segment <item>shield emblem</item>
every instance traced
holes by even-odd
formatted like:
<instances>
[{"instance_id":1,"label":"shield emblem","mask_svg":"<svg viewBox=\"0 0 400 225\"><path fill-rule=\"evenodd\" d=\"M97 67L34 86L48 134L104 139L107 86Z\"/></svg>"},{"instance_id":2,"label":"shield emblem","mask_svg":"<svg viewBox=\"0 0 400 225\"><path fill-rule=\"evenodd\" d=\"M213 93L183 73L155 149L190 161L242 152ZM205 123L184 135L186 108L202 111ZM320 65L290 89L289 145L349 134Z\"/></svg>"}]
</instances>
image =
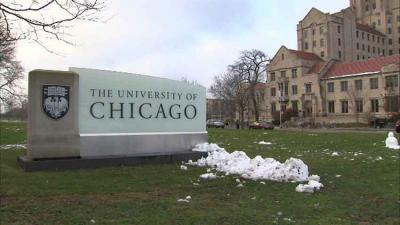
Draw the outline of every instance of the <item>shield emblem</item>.
<instances>
[{"instance_id":1,"label":"shield emblem","mask_svg":"<svg viewBox=\"0 0 400 225\"><path fill-rule=\"evenodd\" d=\"M42 106L43 110L47 116L51 118L56 120L61 118L65 116L69 109L69 97L70 87L66 86L56 85L43 85L42 92Z\"/></svg>"}]
</instances>

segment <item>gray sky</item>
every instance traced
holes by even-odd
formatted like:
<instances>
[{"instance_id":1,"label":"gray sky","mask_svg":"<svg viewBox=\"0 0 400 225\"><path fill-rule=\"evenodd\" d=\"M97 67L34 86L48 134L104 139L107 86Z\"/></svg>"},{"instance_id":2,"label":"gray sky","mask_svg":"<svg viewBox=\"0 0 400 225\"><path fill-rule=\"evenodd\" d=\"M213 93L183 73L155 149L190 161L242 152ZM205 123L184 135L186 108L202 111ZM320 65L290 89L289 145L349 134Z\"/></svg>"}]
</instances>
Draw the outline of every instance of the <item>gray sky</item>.
<instances>
[{"instance_id":1,"label":"gray sky","mask_svg":"<svg viewBox=\"0 0 400 225\"><path fill-rule=\"evenodd\" d=\"M270 0L158 0L151 1L145 0L123 0L113 1L109 0L108 9L101 14L105 18L111 18L105 23L83 23L77 24L71 29L72 39L77 44L76 48L59 42L50 41L47 46L60 53L64 56L53 55L40 47L27 41L23 41L18 44L17 58L21 61L27 73L34 69L49 69L66 70L70 67L94 68L143 74L178 79L185 77L207 87L211 84L214 76L224 71L227 65L232 64L237 58L241 50L259 49L263 51L271 58L282 44L296 50L296 25L313 6L324 12L335 12L348 6L349 0L288 0L284 1Z\"/></svg>"}]
</instances>

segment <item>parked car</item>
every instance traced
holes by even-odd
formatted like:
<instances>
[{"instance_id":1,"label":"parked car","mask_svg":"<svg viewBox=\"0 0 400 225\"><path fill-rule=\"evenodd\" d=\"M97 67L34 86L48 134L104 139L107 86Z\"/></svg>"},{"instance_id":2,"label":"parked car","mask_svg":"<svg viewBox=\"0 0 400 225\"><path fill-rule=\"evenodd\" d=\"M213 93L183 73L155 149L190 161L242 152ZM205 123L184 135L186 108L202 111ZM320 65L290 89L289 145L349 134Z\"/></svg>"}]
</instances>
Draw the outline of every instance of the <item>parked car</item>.
<instances>
[{"instance_id":1,"label":"parked car","mask_svg":"<svg viewBox=\"0 0 400 225\"><path fill-rule=\"evenodd\" d=\"M220 120L211 119L207 120L206 124L207 128L223 128L225 127L225 123L221 120Z\"/></svg>"},{"instance_id":2,"label":"parked car","mask_svg":"<svg viewBox=\"0 0 400 225\"><path fill-rule=\"evenodd\" d=\"M263 121L259 122L254 122L249 125L249 129L262 129L266 130L267 129L271 130L274 129L274 125L271 123Z\"/></svg>"}]
</instances>

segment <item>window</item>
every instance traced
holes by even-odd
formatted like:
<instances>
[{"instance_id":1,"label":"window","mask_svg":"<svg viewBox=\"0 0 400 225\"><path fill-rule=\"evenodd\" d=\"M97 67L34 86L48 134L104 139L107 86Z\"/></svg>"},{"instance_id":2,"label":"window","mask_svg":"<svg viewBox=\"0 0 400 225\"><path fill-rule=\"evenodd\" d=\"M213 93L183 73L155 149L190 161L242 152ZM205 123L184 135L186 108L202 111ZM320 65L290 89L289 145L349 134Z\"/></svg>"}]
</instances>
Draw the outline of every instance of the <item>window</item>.
<instances>
[{"instance_id":1,"label":"window","mask_svg":"<svg viewBox=\"0 0 400 225\"><path fill-rule=\"evenodd\" d=\"M272 113L276 112L276 103L271 103L271 113Z\"/></svg>"},{"instance_id":2,"label":"window","mask_svg":"<svg viewBox=\"0 0 400 225\"><path fill-rule=\"evenodd\" d=\"M392 75L390 76L386 76L385 79L385 87L389 88L398 87L399 85L399 76L397 75Z\"/></svg>"},{"instance_id":3,"label":"window","mask_svg":"<svg viewBox=\"0 0 400 225\"><path fill-rule=\"evenodd\" d=\"M359 31L357 29L356 34L356 38L359 38Z\"/></svg>"},{"instance_id":4,"label":"window","mask_svg":"<svg viewBox=\"0 0 400 225\"><path fill-rule=\"evenodd\" d=\"M344 92L348 90L348 86L347 81L341 81L340 84L342 93L343 92Z\"/></svg>"},{"instance_id":5,"label":"window","mask_svg":"<svg viewBox=\"0 0 400 225\"><path fill-rule=\"evenodd\" d=\"M393 54L393 50L391 49L389 49L389 55L392 55Z\"/></svg>"},{"instance_id":6,"label":"window","mask_svg":"<svg viewBox=\"0 0 400 225\"><path fill-rule=\"evenodd\" d=\"M279 88L281 96L287 96L288 94L288 82L284 82L286 83L279 83Z\"/></svg>"},{"instance_id":7,"label":"window","mask_svg":"<svg viewBox=\"0 0 400 225\"><path fill-rule=\"evenodd\" d=\"M367 51L370 52L370 45L367 46Z\"/></svg>"},{"instance_id":8,"label":"window","mask_svg":"<svg viewBox=\"0 0 400 225\"><path fill-rule=\"evenodd\" d=\"M292 106L292 110L295 112L298 112L298 101L293 101L291 102Z\"/></svg>"},{"instance_id":9,"label":"window","mask_svg":"<svg viewBox=\"0 0 400 225\"><path fill-rule=\"evenodd\" d=\"M386 96L384 101L385 101L384 107L386 112L398 112L398 111L400 108L400 96L396 95L398 96Z\"/></svg>"},{"instance_id":10,"label":"window","mask_svg":"<svg viewBox=\"0 0 400 225\"><path fill-rule=\"evenodd\" d=\"M313 47L316 47L316 41L314 39L312 43Z\"/></svg>"},{"instance_id":11,"label":"window","mask_svg":"<svg viewBox=\"0 0 400 225\"><path fill-rule=\"evenodd\" d=\"M370 78L370 89L378 89L378 78Z\"/></svg>"},{"instance_id":12,"label":"window","mask_svg":"<svg viewBox=\"0 0 400 225\"><path fill-rule=\"evenodd\" d=\"M368 42L370 39L370 34L368 32L367 37Z\"/></svg>"},{"instance_id":13,"label":"window","mask_svg":"<svg viewBox=\"0 0 400 225\"><path fill-rule=\"evenodd\" d=\"M378 99L371 99L371 111L374 112L379 112L379 103Z\"/></svg>"},{"instance_id":14,"label":"window","mask_svg":"<svg viewBox=\"0 0 400 225\"><path fill-rule=\"evenodd\" d=\"M362 45L362 49L364 52L365 48L365 45L363 43Z\"/></svg>"},{"instance_id":15,"label":"window","mask_svg":"<svg viewBox=\"0 0 400 225\"><path fill-rule=\"evenodd\" d=\"M380 41L380 37L378 35L377 40L378 44Z\"/></svg>"},{"instance_id":16,"label":"window","mask_svg":"<svg viewBox=\"0 0 400 225\"><path fill-rule=\"evenodd\" d=\"M392 45L392 39L390 37L388 40L388 44L391 45Z\"/></svg>"},{"instance_id":17,"label":"window","mask_svg":"<svg viewBox=\"0 0 400 225\"><path fill-rule=\"evenodd\" d=\"M321 51L320 55L322 58L326 55L324 55L324 51Z\"/></svg>"},{"instance_id":18,"label":"window","mask_svg":"<svg viewBox=\"0 0 400 225\"><path fill-rule=\"evenodd\" d=\"M320 39L320 47L324 47L324 39Z\"/></svg>"},{"instance_id":19,"label":"window","mask_svg":"<svg viewBox=\"0 0 400 225\"><path fill-rule=\"evenodd\" d=\"M375 42L375 35L372 35L372 41Z\"/></svg>"},{"instance_id":20,"label":"window","mask_svg":"<svg viewBox=\"0 0 400 225\"><path fill-rule=\"evenodd\" d=\"M342 39L338 38L338 45L341 46L341 40Z\"/></svg>"},{"instance_id":21,"label":"window","mask_svg":"<svg viewBox=\"0 0 400 225\"><path fill-rule=\"evenodd\" d=\"M377 22L378 26L382 25L381 24L381 20L379 18Z\"/></svg>"},{"instance_id":22,"label":"window","mask_svg":"<svg viewBox=\"0 0 400 225\"><path fill-rule=\"evenodd\" d=\"M324 27L322 26L320 26L319 30L321 35L322 34L323 34L324 31Z\"/></svg>"},{"instance_id":23,"label":"window","mask_svg":"<svg viewBox=\"0 0 400 225\"><path fill-rule=\"evenodd\" d=\"M335 113L335 102L333 101L328 101L328 113Z\"/></svg>"},{"instance_id":24,"label":"window","mask_svg":"<svg viewBox=\"0 0 400 225\"><path fill-rule=\"evenodd\" d=\"M276 88L271 88L271 96L276 96Z\"/></svg>"},{"instance_id":25,"label":"window","mask_svg":"<svg viewBox=\"0 0 400 225\"><path fill-rule=\"evenodd\" d=\"M376 9L376 4L377 3L373 2L372 7L374 9Z\"/></svg>"},{"instance_id":26,"label":"window","mask_svg":"<svg viewBox=\"0 0 400 225\"><path fill-rule=\"evenodd\" d=\"M391 17L388 17L388 24L391 24Z\"/></svg>"},{"instance_id":27,"label":"window","mask_svg":"<svg viewBox=\"0 0 400 225\"><path fill-rule=\"evenodd\" d=\"M341 112L344 113L348 113L348 101L346 100L342 100L341 103Z\"/></svg>"},{"instance_id":28,"label":"window","mask_svg":"<svg viewBox=\"0 0 400 225\"><path fill-rule=\"evenodd\" d=\"M373 46L372 51L374 54L375 52L375 46Z\"/></svg>"},{"instance_id":29,"label":"window","mask_svg":"<svg viewBox=\"0 0 400 225\"><path fill-rule=\"evenodd\" d=\"M357 41L356 45L356 49L359 50L359 43Z\"/></svg>"},{"instance_id":30,"label":"window","mask_svg":"<svg viewBox=\"0 0 400 225\"><path fill-rule=\"evenodd\" d=\"M284 54L281 54L281 59L284 60Z\"/></svg>"},{"instance_id":31,"label":"window","mask_svg":"<svg viewBox=\"0 0 400 225\"><path fill-rule=\"evenodd\" d=\"M358 90L362 90L363 89L362 85L363 87L362 80L355 80L355 89Z\"/></svg>"},{"instance_id":32,"label":"window","mask_svg":"<svg viewBox=\"0 0 400 225\"><path fill-rule=\"evenodd\" d=\"M307 36L308 33L307 30L304 30L303 36L305 37L303 38L307 38L308 34Z\"/></svg>"},{"instance_id":33,"label":"window","mask_svg":"<svg viewBox=\"0 0 400 225\"><path fill-rule=\"evenodd\" d=\"M340 33L341 33L341 28L339 24L337 27L337 32Z\"/></svg>"},{"instance_id":34,"label":"window","mask_svg":"<svg viewBox=\"0 0 400 225\"><path fill-rule=\"evenodd\" d=\"M387 28L389 29L387 30L388 34L392 34L392 29L391 28Z\"/></svg>"},{"instance_id":35,"label":"window","mask_svg":"<svg viewBox=\"0 0 400 225\"><path fill-rule=\"evenodd\" d=\"M275 81L275 72L271 72L270 75L270 81Z\"/></svg>"},{"instance_id":36,"label":"window","mask_svg":"<svg viewBox=\"0 0 400 225\"><path fill-rule=\"evenodd\" d=\"M297 78L297 69L293 69L291 70L292 72L292 78Z\"/></svg>"},{"instance_id":37,"label":"window","mask_svg":"<svg viewBox=\"0 0 400 225\"><path fill-rule=\"evenodd\" d=\"M315 33L315 29L312 29L312 34L314 37Z\"/></svg>"},{"instance_id":38,"label":"window","mask_svg":"<svg viewBox=\"0 0 400 225\"><path fill-rule=\"evenodd\" d=\"M306 42L305 41L304 46L305 50L308 50L308 43Z\"/></svg>"},{"instance_id":39,"label":"window","mask_svg":"<svg viewBox=\"0 0 400 225\"><path fill-rule=\"evenodd\" d=\"M341 51L339 49L338 54L339 59L343 58L342 57Z\"/></svg>"},{"instance_id":40,"label":"window","mask_svg":"<svg viewBox=\"0 0 400 225\"><path fill-rule=\"evenodd\" d=\"M311 83L307 83L306 85L305 83L305 87L306 93L311 93L312 91L312 84Z\"/></svg>"},{"instance_id":41,"label":"window","mask_svg":"<svg viewBox=\"0 0 400 225\"><path fill-rule=\"evenodd\" d=\"M365 33L363 31L361 34L363 41L364 39Z\"/></svg>"},{"instance_id":42,"label":"window","mask_svg":"<svg viewBox=\"0 0 400 225\"><path fill-rule=\"evenodd\" d=\"M360 58L360 57L357 53L357 60L361 59Z\"/></svg>"},{"instance_id":43,"label":"window","mask_svg":"<svg viewBox=\"0 0 400 225\"><path fill-rule=\"evenodd\" d=\"M365 11L369 11L369 5L366 5L365 7Z\"/></svg>"},{"instance_id":44,"label":"window","mask_svg":"<svg viewBox=\"0 0 400 225\"><path fill-rule=\"evenodd\" d=\"M385 56L385 51L386 50L382 49L382 55Z\"/></svg>"},{"instance_id":45,"label":"window","mask_svg":"<svg viewBox=\"0 0 400 225\"><path fill-rule=\"evenodd\" d=\"M363 100L361 99L356 99L355 104L356 102L356 112L359 113L363 112Z\"/></svg>"},{"instance_id":46,"label":"window","mask_svg":"<svg viewBox=\"0 0 400 225\"><path fill-rule=\"evenodd\" d=\"M286 71L280 71L280 77L282 78L286 78Z\"/></svg>"},{"instance_id":47,"label":"window","mask_svg":"<svg viewBox=\"0 0 400 225\"><path fill-rule=\"evenodd\" d=\"M398 22L400 22L400 15L396 15L398 16L396 17Z\"/></svg>"},{"instance_id":48,"label":"window","mask_svg":"<svg viewBox=\"0 0 400 225\"><path fill-rule=\"evenodd\" d=\"M334 83L333 82L329 82L328 85L328 92L334 92Z\"/></svg>"},{"instance_id":49,"label":"window","mask_svg":"<svg viewBox=\"0 0 400 225\"><path fill-rule=\"evenodd\" d=\"M293 95L297 95L298 91L298 89L297 85L292 85L292 93Z\"/></svg>"}]
</instances>

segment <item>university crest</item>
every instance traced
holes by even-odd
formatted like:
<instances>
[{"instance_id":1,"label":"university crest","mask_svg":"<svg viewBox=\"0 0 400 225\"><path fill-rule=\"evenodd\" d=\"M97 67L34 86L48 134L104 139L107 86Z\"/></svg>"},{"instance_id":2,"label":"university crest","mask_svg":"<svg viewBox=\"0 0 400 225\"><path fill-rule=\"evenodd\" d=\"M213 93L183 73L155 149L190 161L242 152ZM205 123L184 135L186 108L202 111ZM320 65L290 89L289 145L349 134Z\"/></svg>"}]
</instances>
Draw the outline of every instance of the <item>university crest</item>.
<instances>
[{"instance_id":1,"label":"university crest","mask_svg":"<svg viewBox=\"0 0 400 225\"><path fill-rule=\"evenodd\" d=\"M42 106L43 110L46 114L48 116L51 118L56 120L61 118L65 116L69 109L69 95L70 87L66 86L56 85L43 85L42 92Z\"/></svg>"}]
</instances>

